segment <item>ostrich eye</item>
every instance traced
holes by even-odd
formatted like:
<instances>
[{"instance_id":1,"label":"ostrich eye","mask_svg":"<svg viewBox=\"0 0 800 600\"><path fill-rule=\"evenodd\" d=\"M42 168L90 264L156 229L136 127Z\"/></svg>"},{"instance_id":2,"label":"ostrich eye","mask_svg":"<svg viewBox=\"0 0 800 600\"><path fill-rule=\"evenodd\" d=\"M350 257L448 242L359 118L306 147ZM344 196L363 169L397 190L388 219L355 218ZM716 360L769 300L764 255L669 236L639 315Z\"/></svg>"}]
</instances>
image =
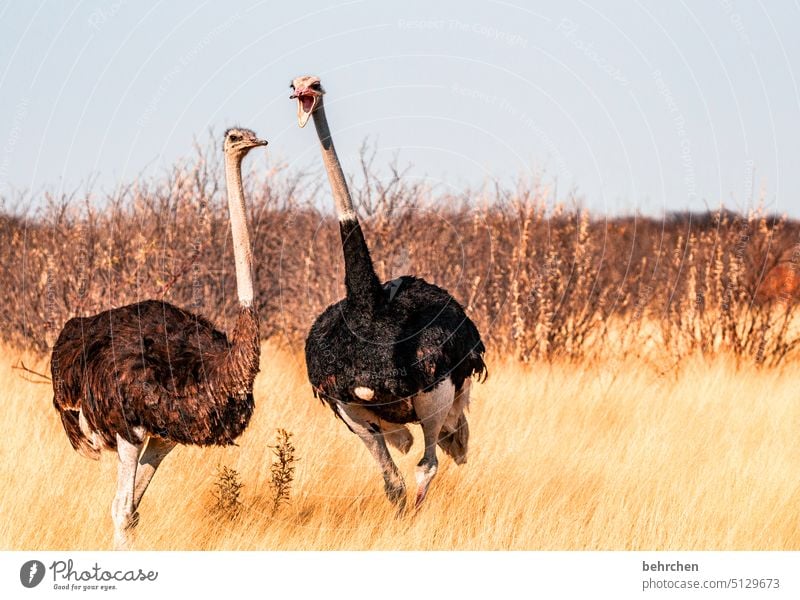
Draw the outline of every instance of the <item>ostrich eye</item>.
<instances>
[{"instance_id":1,"label":"ostrich eye","mask_svg":"<svg viewBox=\"0 0 800 600\"><path fill-rule=\"evenodd\" d=\"M229 137L230 141L235 142L237 142L241 140L241 136L233 134L232 133Z\"/></svg>"},{"instance_id":2,"label":"ostrich eye","mask_svg":"<svg viewBox=\"0 0 800 600\"><path fill-rule=\"evenodd\" d=\"M316 91L319 91L321 88L320 83L316 82L318 83L315 83L311 84L310 88Z\"/></svg>"}]
</instances>

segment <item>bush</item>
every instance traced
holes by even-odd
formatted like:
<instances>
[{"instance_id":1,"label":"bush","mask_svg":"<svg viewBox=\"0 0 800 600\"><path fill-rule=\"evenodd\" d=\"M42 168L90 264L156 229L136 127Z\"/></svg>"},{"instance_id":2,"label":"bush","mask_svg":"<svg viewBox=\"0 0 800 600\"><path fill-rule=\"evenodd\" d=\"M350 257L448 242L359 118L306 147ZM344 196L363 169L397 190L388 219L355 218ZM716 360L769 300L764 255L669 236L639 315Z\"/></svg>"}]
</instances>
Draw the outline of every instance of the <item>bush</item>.
<instances>
[{"instance_id":1,"label":"bush","mask_svg":"<svg viewBox=\"0 0 800 600\"><path fill-rule=\"evenodd\" d=\"M678 357L697 351L712 355L723 350L763 364L778 364L796 349L798 340L792 325L794 291L800 290L800 224L758 212L742 215L721 211L698 214L675 214L659 220L639 217L602 219L578 208L574 197L559 204L542 182L521 182L514 188L488 187L456 195L426 187L394 165L378 169L368 148L363 147L361 173L350 181L379 276L387 280L408 272L445 287L468 308L491 350L528 360L583 359L608 351L611 344L635 354L652 347ZM5 200L0 217L0 307L5 341L46 352L66 319L149 298L159 298L202 313L223 326L231 321L237 306L226 199L218 152L199 148L195 160L178 164L164 178L137 182L100 201L91 194L44 198L35 211L13 211ZM341 245L324 174L295 172L270 164L245 176L262 337L275 337L299 351L313 319L329 304L343 297Z\"/></svg>"}]
</instances>

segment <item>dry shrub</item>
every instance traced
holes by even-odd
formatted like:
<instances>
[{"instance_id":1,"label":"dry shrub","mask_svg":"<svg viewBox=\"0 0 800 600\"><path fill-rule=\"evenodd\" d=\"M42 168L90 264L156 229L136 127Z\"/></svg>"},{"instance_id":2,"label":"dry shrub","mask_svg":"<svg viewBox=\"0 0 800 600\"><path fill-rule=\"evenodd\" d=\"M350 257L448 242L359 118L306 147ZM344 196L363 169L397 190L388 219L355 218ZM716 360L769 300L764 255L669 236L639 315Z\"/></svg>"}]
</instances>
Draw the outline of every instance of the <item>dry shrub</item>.
<instances>
[{"instance_id":1,"label":"dry shrub","mask_svg":"<svg viewBox=\"0 0 800 600\"><path fill-rule=\"evenodd\" d=\"M241 489L245 486L241 482L239 473L235 469L224 466L218 466L216 480L214 484L215 489L213 493L216 502L213 507L212 511L215 515L222 516L230 520L235 520L241 513L243 504L240 499Z\"/></svg>"},{"instance_id":2,"label":"dry shrub","mask_svg":"<svg viewBox=\"0 0 800 600\"><path fill-rule=\"evenodd\" d=\"M465 305L492 349L524 361L581 360L618 351L622 357L656 351L679 359L697 351L710 356L727 349L747 361L776 365L797 349L792 275L800 282L800 224L759 211L743 215L720 211L697 214L674 214L658 220L636 216L602 220L579 208L575 198L553 199L553 191L539 181L523 181L511 189L492 185L458 194L429 188L393 163L384 168L374 164L374 152L363 146L360 172L350 181L379 275L386 280L410 272L443 286ZM162 178L134 183L101 200L90 194L38 198L35 210L12 210L7 199L0 214L0 311L5 341L45 351L66 319L147 298L160 298L202 313L224 326L236 311L235 283L225 193L218 151L199 147L194 160L181 162ZM297 351L317 313L343 295L341 246L323 174L290 171L280 165L251 163L246 183L263 338L278 338Z\"/></svg>"},{"instance_id":3,"label":"dry shrub","mask_svg":"<svg viewBox=\"0 0 800 600\"><path fill-rule=\"evenodd\" d=\"M292 482L293 482L297 459L295 455L295 449L291 440L292 434L284 429L278 429L276 433L276 442L274 446L270 446L275 457L270 468L271 477L270 484L272 491L272 503L271 516L275 515L283 504L290 504Z\"/></svg>"}]
</instances>

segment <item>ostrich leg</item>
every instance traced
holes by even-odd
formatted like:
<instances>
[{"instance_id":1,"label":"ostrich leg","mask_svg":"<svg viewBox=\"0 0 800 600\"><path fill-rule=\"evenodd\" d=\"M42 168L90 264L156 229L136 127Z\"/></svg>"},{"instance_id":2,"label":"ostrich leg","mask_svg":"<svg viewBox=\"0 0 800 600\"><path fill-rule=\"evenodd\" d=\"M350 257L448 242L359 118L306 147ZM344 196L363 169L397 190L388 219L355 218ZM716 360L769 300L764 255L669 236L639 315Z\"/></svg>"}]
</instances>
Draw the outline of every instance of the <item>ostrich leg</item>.
<instances>
[{"instance_id":1,"label":"ostrich leg","mask_svg":"<svg viewBox=\"0 0 800 600\"><path fill-rule=\"evenodd\" d=\"M467 379L463 383L461 390L456 393L455 399L440 433L438 443L440 448L453 459L456 464L464 464L467 460L467 456L469 436L469 427L463 411L468 407L469 403L471 384L471 380Z\"/></svg>"},{"instance_id":2,"label":"ostrich leg","mask_svg":"<svg viewBox=\"0 0 800 600\"><path fill-rule=\"evenodd\" d=\"M407 454L413 444L413 436L406 426L392 423L381 420L380 425L382 431L385 439L388 443L396 448L403 454Z\"/></svg>"},{"instance_id":3,"label":"ostrich leg","mask_svg":"<svg viewBox=\"0 0 800 600\"><path fill-rule=\"evenodd\" d=\"M402 513L405 507L406 497L406 490L404 481L388 450L382 430L378 424L379 419L367 410L357 406L337 404L338 412L350 429L359 436L381 468L384 480L384 488L388 499L398 507L398 515Z\"/></svg>"},{"instance_id":4,"label":"ostrich leg","mask_svg":"<svg viewBox=\"0 0 800 600\"><path fill-rule=\"evenodd\" d=\"M134 494L138 457L142 446L129 443L117 433L118 471L117 491L112 506L112 514L115 530L114 537L116 550L128 550L131 545L131 531L138 522L138 515L135 511L134 500Z\"/></svg>"},{"instance_id":5,"label":"ostrich leg","mask_svg":"<svg viewBox=\"0 0 800 600\"><path fill-rule=\"evenodd\" d=\"M436 454L436 449L440 433L455 399L455 388L451 380L447 379L441 382L431 391L417 395L414 399L413 404L423 430L425 448L423 456L416 468L417 493L415 507L419 507L426 495L431 482L435 476L438 468L438 460Z\"/></svg>"},{"instance_id":6,"label":"ostrich leg","mask_svg":"<svg viewBox=\"0 0 800 600\"><path fill-rule=\"evenodd\" d=\"M157 469L163 460L176 445L176 442L159 438L150 437L148 441L145 449L138 461L138 466L135 481L133 506L135 511L138 510L141 499Z\"/></svg>"}]
</instances>

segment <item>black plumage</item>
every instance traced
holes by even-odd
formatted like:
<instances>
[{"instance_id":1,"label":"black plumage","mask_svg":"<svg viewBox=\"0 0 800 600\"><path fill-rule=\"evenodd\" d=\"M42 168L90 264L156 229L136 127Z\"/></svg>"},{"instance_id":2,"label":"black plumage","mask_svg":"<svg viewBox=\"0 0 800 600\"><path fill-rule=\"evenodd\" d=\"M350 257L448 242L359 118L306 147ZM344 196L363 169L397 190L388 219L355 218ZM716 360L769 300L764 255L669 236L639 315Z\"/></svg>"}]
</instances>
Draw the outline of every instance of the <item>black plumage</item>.
<instances>
[{"instance_id":1,"label":"black plumage","mask_svg":"<svg viewBox=\"0 0 800 600\"><path fill-rule=\"evenodd\" d=\"M359 406L369 414L365 424L375 436L390 434L395 427L422 421L415 408L415 398L436 388L442 381L449 379L455 387L454 399L460 396L466 380L474 375L484 380L488 372L483 358L485 348L477 329L460 304L444 289L413 276L405 276L379 285L365 240L357 220L341 222L347 297L328 307L315 321L306 339L305 354L308 375L315 395L322 400L357 433L343 416L340 406ZM454 424L434 433L437 444L460 465L466 461L469 433L467 421L463 411L465 404L455 408ZM404 487L401 479L391 482L391 476L384 472L387 496L404 507ZM436 465L435 452L428 448L419 468ZM357 396L357 388L366 388L374 394L368 401ZM431 476L417 494L417 505L424 498Z\"/></svg>"},{"instance_id":2,"label":"black plumage","mask_svg":"<svg viewBox=\"0 0 800 600\"><path fill-rule=\"evenodd\" d=\"M306 340L305 353L309 379L316 393L332 406L335 402L364 404L385 421L401 424L418 421L410 400L415 394L431 390L444 378L450 377L459 392L465 379L473 375L485 376L486 367L482 357L485 351L479 332L462 307L446 290L415 277L407 276L380 285L374 271L367 246L357 220L341 223L343 246L346 257L346 298L328 307L315 321ZM356 387L371 388L376 394L370 402L359 399L353 392Z\"/></svg>"},{"instance_id":3,"label":"black plumage","mask_svg":"<svg viewBox=\"0 0 800 600\"><path fill-rule=\"evenodd\" d=\"M420 422L426 448L417 468L417 507L423 501L438 467L437 444L460 465L467 460L469 430L464 412L469 404L470 378L475 375L482 379L487 373L483 357L485 348L477 329L462 307L448 292L417 277L405 276L380 285L330 133L323 102L324 91L318 77L306 76L292 80L293 98L297 100L298 123L303 128L312 114L339 219L345 266L346 298L328 307L315 321L306 340L305 353L308 375L315 393L360 437L382 470L387 497L403 510L406 492L404 481L388 451L387 441L406 453L414 440L404 424Z\"/></svg>"}]
</instances>

